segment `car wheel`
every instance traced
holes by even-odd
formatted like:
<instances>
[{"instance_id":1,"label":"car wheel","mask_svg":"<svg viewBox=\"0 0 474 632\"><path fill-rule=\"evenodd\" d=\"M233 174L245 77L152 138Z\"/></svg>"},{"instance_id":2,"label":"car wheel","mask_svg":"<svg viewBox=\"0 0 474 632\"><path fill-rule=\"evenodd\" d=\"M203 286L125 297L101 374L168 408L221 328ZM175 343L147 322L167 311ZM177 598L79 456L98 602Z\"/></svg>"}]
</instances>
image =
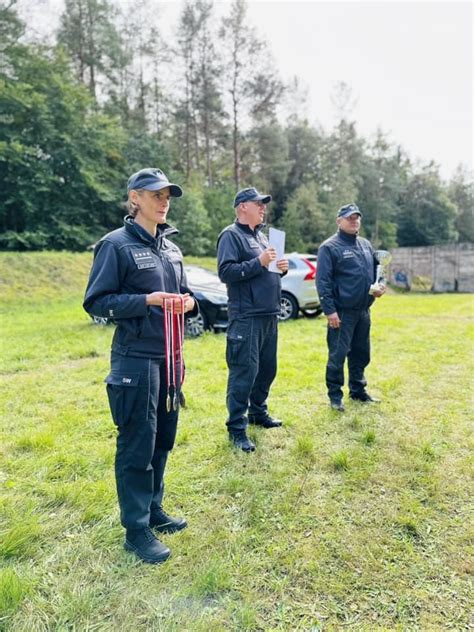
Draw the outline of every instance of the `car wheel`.
<instances>
[{"instance_id":1,"label":"car wheel","mask_svg":"<svg viewBox=\"0 0 474 632\"><path fill-rule=\"evenodd\" d=\"M281 309L280 313L278 317L280 321L285 321L297 318L299 309L298 304L295 298L290 294L283 292L281 299Z\"/></svg>"},{"instance_id":2,"label":"car wheel","mask_svg":"<svg viewBox=\"0 0 474 632\"><path fill-rule=\"evenodd\" d=\"M185 334L189 337L197 337L203 334L207 328L207 321L203 313L199 312L196 316L190 316L186 317L185 324Z\"/></svg>"},{"instance_id":3,"label":"car wheel","mask_svg":"<svg viewBox=\"0 0 474 632\"><path fill-rule=\"evenodd\" d=\"M109 319L106 317L102 317L92 316L92 320L95 325L105 325L109 324Z\"/></svg>"},{"instance_id":4,"label":"car wheel","mask_svg":"<svg viewBox=\"0 0 474 632\"><path fill-rule=\"evenodd\" d=\"M323 311L321 307L316 308L304 310L304 309L301 310L304 316L308 318L314 318L320 315Z\"/></svg>"}]
</instances>

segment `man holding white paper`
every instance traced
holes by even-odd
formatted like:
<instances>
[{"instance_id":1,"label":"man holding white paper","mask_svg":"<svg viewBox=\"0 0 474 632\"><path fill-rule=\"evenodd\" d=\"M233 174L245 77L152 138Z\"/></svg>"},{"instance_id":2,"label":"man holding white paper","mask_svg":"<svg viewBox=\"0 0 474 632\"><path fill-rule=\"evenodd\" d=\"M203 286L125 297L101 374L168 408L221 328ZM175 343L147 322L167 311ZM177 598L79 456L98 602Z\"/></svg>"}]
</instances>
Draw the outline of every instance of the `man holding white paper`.
<instances>
[{"instance_id":1,"label":"man holding white paper","mask_svg":"<svg viewBox=\"0 0 474 632\"><path fill-rule=\"evenodd\" d=\"M270 242L262 231L266 206L271 200L271 195L262 195L254 188L247 188L238 192L234 200L236 221L222 231L218 238L217 251L219 277L227 286L229 318L226 357L229 373L227 391L228 418L226 422L230 441L245 452L255 451L255 444L247 437L246 428L249 423L265 428L281 427L282 422L271 417L268 412L267 401L269 391L277 370L277 332L281 295L281 274L288 272L288 262L284 257L284 233L280 231L271 232L275 242ZM273 263L275 272L269 271Z\"/></svg>"},{"instance_id":2,"label":"man holding white paper","mask_svg":"<svg viewBox=\"0 0 474 632\"><path fill-rule=\"evenodd\" d=\"M278 266L278 262L284 259L285 245L285 232L272 227L269 227L269 234L268 238L270 247L274 248L276 254L276 258L269 263L268 269L270 272L279 273L281 274L280 270Z\"/></svg>"}]
</instances>

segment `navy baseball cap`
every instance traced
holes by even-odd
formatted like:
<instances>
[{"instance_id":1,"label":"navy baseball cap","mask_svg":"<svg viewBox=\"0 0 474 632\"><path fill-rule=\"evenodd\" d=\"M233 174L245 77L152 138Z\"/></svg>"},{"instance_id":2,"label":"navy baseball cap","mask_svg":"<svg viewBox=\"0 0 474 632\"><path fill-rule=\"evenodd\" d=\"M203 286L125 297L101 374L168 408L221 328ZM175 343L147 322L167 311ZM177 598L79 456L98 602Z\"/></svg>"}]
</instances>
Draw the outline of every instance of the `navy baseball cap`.
<instances>
[{"instance_id":1,"label":"navy baseball cap","mask_svg":"<svg viewBox=\"0 0 474 632\"><path fill-rule=\"evenodd\" d=\"M264 204L268 204L272 199L272 195L263 195L258 192L256 188L246 188L238 192L235 197L233 206L236 207L241 203L252 201L260 201L264 203Z\"/></svg>"},{"instance_id":2,"label":"navy baseball cap","mask_svg":"<svg viewBox=\"0 0 474 632\"><path fill-rule=\"evenodd\" d=\"M337 215L338 219L340 217L345 218L355 213L359 214L360 217L362 217L362 214L356 204L352 203L341 207L338 212Z\"/></svg>"},{"instance_id":3,"label":"navy baseball cap","mask_svg":"<svg viewBox=\"0 0 474 632\"><path fill-rule=\"evenodd\" d=\"M181 187L175 184L169 182L167 177L160 169L154 168L145 168L133 174L129 179L127 185L127 191L134 190L144 189L152 191L157 191L166 187L170 187L170 195L173 197L181 197L183 194Z\"/></svg>"}]
</instances>

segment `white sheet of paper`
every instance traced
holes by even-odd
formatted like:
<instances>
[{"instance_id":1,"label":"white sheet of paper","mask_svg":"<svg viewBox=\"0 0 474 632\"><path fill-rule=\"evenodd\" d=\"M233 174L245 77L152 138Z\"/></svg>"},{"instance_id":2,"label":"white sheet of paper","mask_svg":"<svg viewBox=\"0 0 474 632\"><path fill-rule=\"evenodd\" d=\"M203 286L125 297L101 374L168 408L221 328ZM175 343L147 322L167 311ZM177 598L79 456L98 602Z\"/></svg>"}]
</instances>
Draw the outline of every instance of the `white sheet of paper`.
<instances>
[{"instance_id":1,"label":"white sheet of paper","mask_svg":"<svg viewBox=\"0 0 474 632\"><path fill-rule=\"evenodd\" d=\"M276 228L270 227L269 230L269 243L276 251L276 260L271 262L268 267L268 271L275 272L281 274L281 271L276 267L276 262L284 258L285 246L285 232Z\"/></svg>"}]
</instances>

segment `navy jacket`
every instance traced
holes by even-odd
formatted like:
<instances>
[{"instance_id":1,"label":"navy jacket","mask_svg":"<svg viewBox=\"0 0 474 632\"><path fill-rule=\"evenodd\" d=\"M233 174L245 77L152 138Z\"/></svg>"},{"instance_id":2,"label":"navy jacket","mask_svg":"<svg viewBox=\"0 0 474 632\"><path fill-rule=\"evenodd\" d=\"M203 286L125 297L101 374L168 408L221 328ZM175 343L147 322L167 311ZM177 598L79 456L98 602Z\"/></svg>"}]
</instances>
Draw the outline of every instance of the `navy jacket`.
<instances>
[{"instance_id":1,"label":"navy jacket","mask_svg":"<svg viewBox=\"0 0 474 632\"><path fill-rule=\"evenodd\" d=\"M164 291L174 293L192 293L187 286L180 249L166 237L179 232L168 224L159 225L155 238L134 221L132 217L128 216L124 220L124 226L105 235L95 246L93 263L83 305L85 310L91 315L113 319L117 325L112 344L112 349L123 355L138 357L156 358L165 357L164 342L164 323L162 307L146 305L146 295L155 291Z\"/></svg>"},{"instance_id":2,"label":"navy jacket","mask_svg":"<svg viewBox=\"0 0 474 632\"><path fill-rule=\"evenodd\" d=\"M226 228L219 234L217 246L218 272L220 280L227 285L229 320L241 317L276 315L280 313L281 291L281 275L270 271L261 264L258 257L268 246L268 239L261 231L264 225L259 225L253 230L247 225L241 224L237 221Z\"/></svg>"},{"instance_id":3,"label":"navy jacket","mask_svg":"<svg viewBox=\"0 0 474 632\"><path fill-rule=\"evenodd\" d=\"M323 311L327 315L343 309L368 309L375 299L369 293L369 289L375 278L376 262L372 246L367 239L338 230L336 234L323 242L318 251L316 286Z\"/></svg>"}]
</instances>

